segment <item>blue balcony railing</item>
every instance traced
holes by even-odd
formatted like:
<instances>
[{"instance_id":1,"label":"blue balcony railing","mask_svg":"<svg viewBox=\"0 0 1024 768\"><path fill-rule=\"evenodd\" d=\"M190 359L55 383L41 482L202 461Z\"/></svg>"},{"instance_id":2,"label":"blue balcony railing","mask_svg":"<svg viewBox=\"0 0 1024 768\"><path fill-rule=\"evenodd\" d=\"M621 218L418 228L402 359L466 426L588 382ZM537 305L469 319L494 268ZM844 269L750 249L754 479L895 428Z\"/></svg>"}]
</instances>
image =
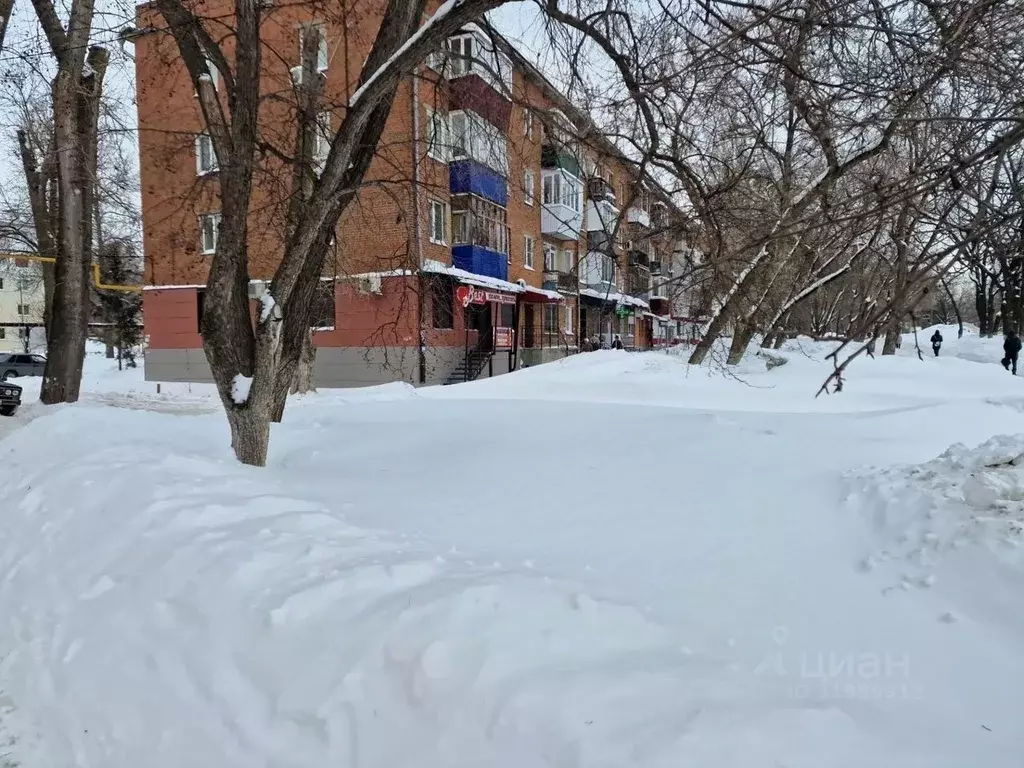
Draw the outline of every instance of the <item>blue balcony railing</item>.
<instances>
[{"instance_id":1,"label":"blue balcony railing","mask_svg":"<svg viewBox=\"0 0 1024 768\"><path fill-rule=\"evenodd\" d=\"M508 201L508 184L506 179L501 175L480 163L470 159L463 159L450 163L449 169L451 194L473 194L490 201L502 207L507 207Z\"/></svg>"},{"instance_id":2,"label":"blue balcony railing","mask_svg":"<svg viewBox=\"0 0 1024 768\"><path fill-rule=\"evenodd\" d=\"M508 280L508 258L505 254L475 245L457 245L452 248L453 266L472 273L504 280Z\"/></svg>"}]
</instances>

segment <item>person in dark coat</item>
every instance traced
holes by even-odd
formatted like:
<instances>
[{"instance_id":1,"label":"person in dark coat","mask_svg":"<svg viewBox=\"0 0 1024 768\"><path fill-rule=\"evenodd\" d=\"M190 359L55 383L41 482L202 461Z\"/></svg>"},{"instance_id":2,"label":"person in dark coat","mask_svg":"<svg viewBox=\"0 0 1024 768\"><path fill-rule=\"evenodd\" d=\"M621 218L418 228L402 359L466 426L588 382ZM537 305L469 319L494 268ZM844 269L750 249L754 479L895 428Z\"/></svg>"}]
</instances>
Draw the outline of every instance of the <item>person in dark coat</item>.
<instances>
[{"instance_id":1,"label":"person in dark coat","mask_svg":"<svg viewBox=\"0 0 1024 768\"><path fill-rule=\"evenodd\" d=\"M1021 339L1014 330L1010 330L1007 334L1004 343L1004 357L1001 362L1004 368L1011 371L1013 375L1017 375L1017 368L1018 358L1022 345Z\"/></svg>"},{"instance_id":2,"label":"person in dark coat","mask_svg":"<svg viewBox=\"0 0 1024 768\"><path fill-rule=\"evenodd\" d=\"M930 339L933 350L935 356L939 356L940 347L943 341L943 338L939 330L936 330Z\"/></svg>"},{"instance_id":3,"label":"person in dark coat","mask_svg":"<svg viewBox=\"0 0 1024 768\"><path fill-rule=\"evenodd\" d=\"M616 335L612 344L612 348L617 350L621 350L624 348L620 336Z\"/></svg>"}]
</instances>

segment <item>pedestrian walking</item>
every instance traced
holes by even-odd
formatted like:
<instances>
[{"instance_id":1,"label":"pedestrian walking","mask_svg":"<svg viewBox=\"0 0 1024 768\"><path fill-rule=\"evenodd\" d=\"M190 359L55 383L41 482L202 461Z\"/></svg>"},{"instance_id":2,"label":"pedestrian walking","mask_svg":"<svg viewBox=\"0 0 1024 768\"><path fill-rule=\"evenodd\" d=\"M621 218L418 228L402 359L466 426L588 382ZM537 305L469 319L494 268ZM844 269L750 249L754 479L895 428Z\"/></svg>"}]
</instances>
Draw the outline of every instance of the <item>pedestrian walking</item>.
<instances>
[{"instance_id":1,"label":"pedestrian walking","mask_svg":"<svg viewBox=\"0 0 1024 768\"><path fill-rule=\"evenodd\" d=\"M1022 343L1020 338L1015 331L1011 329L1007 334L1004 343L1004 357L1001 362L1004 368L1011 371L1013 375L1017 375L1017 369L1018 357L1022 347Z\"/></svg>"},{"instance_id":2,"label":"pedestrian walking","mask_svg":"<svg viewBox=\"0 0 1024 768\"><path fill-rule=\"evenodd\" d=\"M944 339L938 329L933 334L930 339L933 351L935 356L939 356L940 347Z\"/></svg>"}]
</instances>

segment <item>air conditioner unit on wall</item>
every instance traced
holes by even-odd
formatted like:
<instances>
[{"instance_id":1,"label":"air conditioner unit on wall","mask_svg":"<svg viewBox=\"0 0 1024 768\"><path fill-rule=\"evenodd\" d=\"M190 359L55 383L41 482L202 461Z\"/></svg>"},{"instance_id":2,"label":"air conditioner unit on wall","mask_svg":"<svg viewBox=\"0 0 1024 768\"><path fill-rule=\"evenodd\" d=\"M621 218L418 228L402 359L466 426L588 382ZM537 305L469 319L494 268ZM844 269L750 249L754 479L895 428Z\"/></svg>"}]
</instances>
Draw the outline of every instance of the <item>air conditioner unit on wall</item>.
<instances>
[{"instance_id":1,"label":"air conditioner unit on wall","mask_svg":"<svg viewBox=\"0 0 1024 768\"><path fill-rule=\"evenodd\" d=\"M360 277L357 285L357 289L360 294L369 295L380 295L382 292L382 280L380 275L367 275L369 276Z\"/></svg>"}]
</instances>

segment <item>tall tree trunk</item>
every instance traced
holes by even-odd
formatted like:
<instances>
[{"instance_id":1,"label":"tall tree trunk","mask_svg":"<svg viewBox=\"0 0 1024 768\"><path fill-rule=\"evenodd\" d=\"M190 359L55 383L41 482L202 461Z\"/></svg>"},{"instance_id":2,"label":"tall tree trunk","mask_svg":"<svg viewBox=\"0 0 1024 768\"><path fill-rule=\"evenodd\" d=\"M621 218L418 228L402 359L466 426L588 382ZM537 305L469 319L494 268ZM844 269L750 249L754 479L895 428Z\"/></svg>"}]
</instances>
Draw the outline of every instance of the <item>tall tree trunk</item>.
<instances>
[{"instance_id":1,"label":"tall tree trunk","mask_svg":"<svg viewBox=\"0 0 1024 768\"><path fill-rule=\"evenodd\" d=\"M92 205L96 172L98 118L102 81L110 55L104 48L92 47L86 59L90 68L78 78L71 67L61 66L54 84L53 108L57 155L58 208L60 225L48 356L40 396L44 404L77 401L80 389L89 314L89 273L92 248Z\"/></svg>"},{"instance_id":2,"label":"tall tree trunk","mask_svg":"<svg viewBox=\"0 0 1024 768\"><path fill-rule=\"evenodd\" d=\"M895 355L901 332L901 325L899 317L890 321L886 328L882 354L885 355Z\"/></svg>"},{"instance_id":3,"label":"tall tree trunk","mask_svg":"<svg viewBox=\"0 0 1024 768\"><path fill-rule=\"evenodd\" d=\"M737 326L734 333L727 361L727 365L736 365L740 363L752 339L755 332L755 324L747 322Z\"/></svg>"},{"instance_id":4,"label":"tall tree trunk","mask_svg":"<svg viewBox=\"0 0 1024 768\"><path fill-rule=\"evenodd\" d=\"M294 394L303 394L316 391L315 382L315 366L316 348L313 343L312 330L308 329L303 341L290 392Z\"/></svg>"}]
</instances>

